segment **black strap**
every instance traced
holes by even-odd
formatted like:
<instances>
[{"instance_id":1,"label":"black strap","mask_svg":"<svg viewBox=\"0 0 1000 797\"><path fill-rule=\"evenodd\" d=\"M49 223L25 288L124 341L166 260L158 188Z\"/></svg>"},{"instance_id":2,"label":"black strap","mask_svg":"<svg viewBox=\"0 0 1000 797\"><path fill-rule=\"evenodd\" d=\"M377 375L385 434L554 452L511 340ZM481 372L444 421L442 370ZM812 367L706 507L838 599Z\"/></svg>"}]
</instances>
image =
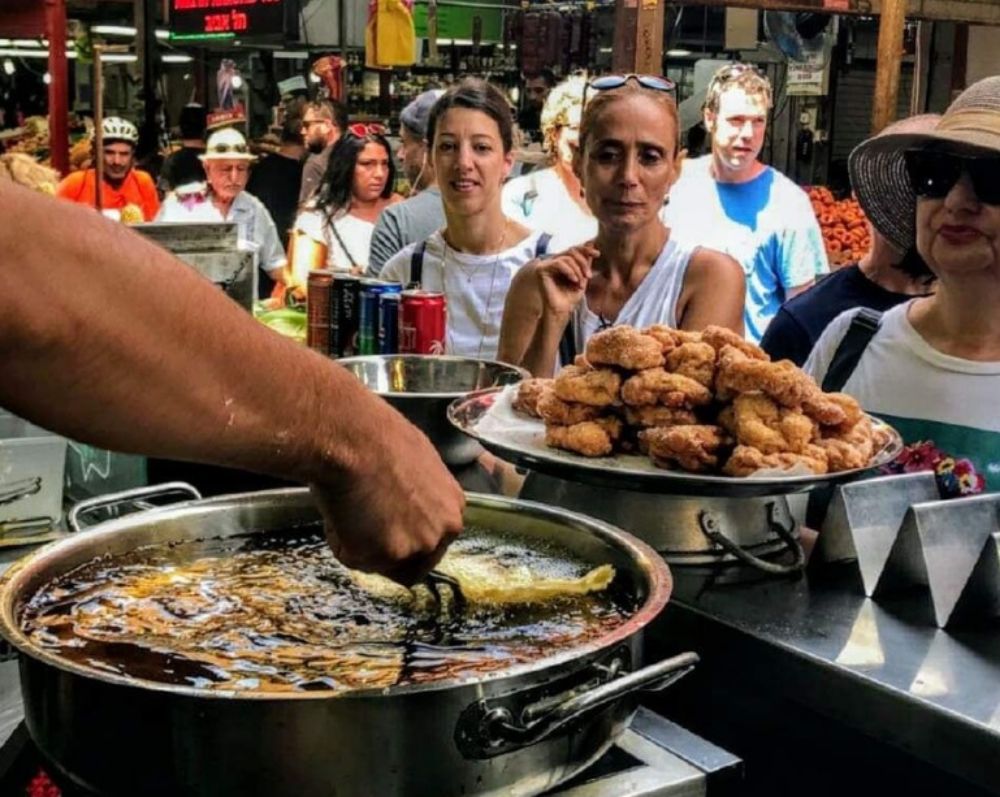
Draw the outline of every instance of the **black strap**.
<instances>
[{"instance_id":1,"label":"black strap","mask_svg":"<svg viewBox=\"0 0 1000 797\"><path fill-rule=\"evenodd\" d=\"M410 278L408 288L417 288L421 287L422 279L422 271L426 247L426 239L417 245L411 255L410 268Z\"/></svg>"},{"instance_id":2,"label":"black strap","mask_svg":"<svg viewBox=\"0 0 1000 797\"><path fill-rule=\"evenodd\" d=\"M576 346L574 325L571 317L560 341L558 350L560 362L564 365L568 365L573 364L577 353Z\"/></svg>"},{"instance_id":3,"label":"black strap","mask_svg":"<svg viewBox=\"0 0 1000 797\"><path fill-rule=\"evenodd\" d=\"M841 390L856 368L861 357L880 326L881 314L869 308L861 308L853 318L847 331L835 352L822 384L823 392L836 392Z\"/></svg>"},{"instance_id":4,"label":"black strap","mask_svg":"<svg viewBox=\"0 0 1000 797\"><path fill-rule=\"evenodd\" d=\"M552 235L548 233L542 233L537 240L535 250L534 257L538 258L546 254L552 237Z\"/></svg>"},{"instance_id":5,"label":"black strap","mask_svg":"<svg viewBox=\"0 0 1000 797\"><path fill-rule=\"evenodd\" d=\"M336 227L335 221L331 220L330 227L336 239L338 244L347 257L353 270L358 271L359 268L355 260L346 246Z\"/></svg>"}]
</instances>

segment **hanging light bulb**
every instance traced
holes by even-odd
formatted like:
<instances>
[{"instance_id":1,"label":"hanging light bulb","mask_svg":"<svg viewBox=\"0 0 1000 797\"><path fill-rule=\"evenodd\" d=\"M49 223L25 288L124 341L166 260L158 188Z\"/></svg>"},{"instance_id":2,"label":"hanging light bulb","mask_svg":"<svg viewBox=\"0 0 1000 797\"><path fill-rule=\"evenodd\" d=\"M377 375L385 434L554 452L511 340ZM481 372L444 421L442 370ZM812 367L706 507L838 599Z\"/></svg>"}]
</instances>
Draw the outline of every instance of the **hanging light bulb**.
<instances>
[{"instance_id":1,"label":"hanging light bulb","mask_svg":"<svg viewBox=\"0 0 1000 797\"><path fill-rule=\"evenodd\" d=\"M309 77L309 81L312 83L317 84L321 82L321 78L314 73L310 72Z\"/></svg>"},{"instance_id":2,"label":"hanging light bulb","mask_svg":"<svg viewBox=\"0 0 1000 797\"><path fill-rule=\"evenodd\" d=\"M232 81L232 88L235 90L239 90L243 85L243 80L241 76L237 74L233 76Z\"/></svg>"},{"instance_id":3,"label":"hanging light bulb","mask_svg":"<svg viewBox=\"0 0 1000 797\"><path fill-rule=\"evenodd\" d=\"M3 69L5 73L9 76L14 74L16 67L12 60L8 58L4 60L3 65Z\"/></svg>"},{"instance_id":4,"label":"hanging light bulb","mask_svg":"<svg viewBox=\"0 0 1000 797\"><path fill-rule=\"evenodd\" d=\"M51 83L51 75L48 71L44 73L43 78L43 82L47 85Z\"/></svg>"}]
</instances>

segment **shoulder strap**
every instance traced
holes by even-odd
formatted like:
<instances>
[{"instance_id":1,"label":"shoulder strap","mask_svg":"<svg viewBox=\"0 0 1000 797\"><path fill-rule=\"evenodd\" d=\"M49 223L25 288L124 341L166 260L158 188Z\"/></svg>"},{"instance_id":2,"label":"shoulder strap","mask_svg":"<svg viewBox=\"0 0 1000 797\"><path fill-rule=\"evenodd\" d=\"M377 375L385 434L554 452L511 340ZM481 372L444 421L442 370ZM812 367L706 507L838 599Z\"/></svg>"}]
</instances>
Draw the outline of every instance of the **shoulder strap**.
<instances>
[{"instance_id":1,"label":"shoulder strap","mask_svg":"<svg viewBox=\"0 0 1000 797\"><path fill-rule=\"evenodd\" d=\"M571 316L559 344L558 352L560 361L564 366L573 364L577 353L575 337L575 327L572 316Z\"/></svg>"},{"instance_id":2,"label":"shoulder strap","mask_svg":"<svg viewBox=\"0 0 1000 797\"><path fill-rule=\"evenodd\" d=\"M852 320L832 359L822 384L823 392L836 392L842 389L854 371L861 357L880 326L881 314L869 308L861 308Z\"/></svg>"},{"instance_id":3,"label":"shoulder strap","mask_svg":"<svg viewBox=\"0 0 1000 797\"><path fill-rule=\"evenodd\" d=\"M546 254L552 237L552 235L548 233L542 233L537 240L535 248L534 257L538 258Z\"/></svg>"},{"instance_id":4,"label":"shoulder strap","mask_svg":"<svg viewBox=\"0 0 1000 797\"><path fill-rule=\"evenodd\" d=\"M337 229L335 220L331 218L329 226L335 237L339 246L346 256L353 270L358 270L357 264L351 253L347 247Z\"/></svg>"},{"instance_id":5,"label":"shoulder strap","mask_svg":"<svg viewBox=\"0 0 1000 797\"><path fill-rule=\"evenodd\" d=\"M422 271L427 243L425 239L417 245L411 255L410 268L410 277L408 287L420 287L422 283Z\"/></svg>"}]
</instances>

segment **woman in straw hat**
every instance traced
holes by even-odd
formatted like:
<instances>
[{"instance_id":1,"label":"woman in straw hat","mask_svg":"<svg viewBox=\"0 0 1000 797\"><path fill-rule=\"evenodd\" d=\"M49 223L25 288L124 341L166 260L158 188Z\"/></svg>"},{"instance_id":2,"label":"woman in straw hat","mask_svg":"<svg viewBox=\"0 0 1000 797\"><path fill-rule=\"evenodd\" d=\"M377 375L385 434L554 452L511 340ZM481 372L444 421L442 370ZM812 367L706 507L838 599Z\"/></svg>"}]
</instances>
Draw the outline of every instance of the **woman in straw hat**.
<instances>
[{"instance_id":1,"label":"woman in straw hat","mask_svg":"<svg viewBox=\"0 0 1000 797\"><path fill-rule=\"evenodd\" d=\"M868 322L861 311L849 311L836 318L820 338L805 367L827 389L841 389L857 397L864 407L896 426L908 444L922 443L906 455L922 469L948 470L959 494L1000 488L1000 415L995 408L1000 391L1000 208L1000 76L976 82L956 99L933 132L879 136L863 143L851 154L850 165L854 187L874 223L901 251L913 244L937 278L936 293L900 304ZM957 461L941 454L942 449L962 458Z\"/></svg>"},{"instance_id":2,"label":"woman in straw hat","mask_svg":"<svg viewBox=\"0 0 1000 797\"><path fill-rule=\"evenodd\" d=\"M276 227L266 207L255 197L245 190L249 177L250 166L257 158L250 152L244 135L232 128L224 128L213 133L208 140L205 153L199 156L205 170L207 183L193 183L180 187L165 199L156 220L160 222L235 222L238 226L239 239L255 247L258 265L274 282L283 282L283 271L286 259Z\"/></svg>"}]
</instances>

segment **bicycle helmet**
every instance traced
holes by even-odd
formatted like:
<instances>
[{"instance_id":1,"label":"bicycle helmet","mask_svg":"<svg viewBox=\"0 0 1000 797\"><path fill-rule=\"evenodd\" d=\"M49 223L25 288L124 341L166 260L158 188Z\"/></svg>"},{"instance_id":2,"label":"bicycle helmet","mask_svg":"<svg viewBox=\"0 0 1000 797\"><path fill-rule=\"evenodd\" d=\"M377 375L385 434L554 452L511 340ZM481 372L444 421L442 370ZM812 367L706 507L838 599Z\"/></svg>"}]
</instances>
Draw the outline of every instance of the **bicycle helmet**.
<instances>
[{"instance_id":1,"label":"bicycle helmet","mask_svg":"<svg viewBox=\"0 0 1000 797\"><path fill-rule=\"evenodd\" d=\"M102 131L103 141L122 141L133 145L137 145L139 136L136 126L131 122L125 119L118 117L106 117L102 123Z\"/></svg>"}]
</instances>

